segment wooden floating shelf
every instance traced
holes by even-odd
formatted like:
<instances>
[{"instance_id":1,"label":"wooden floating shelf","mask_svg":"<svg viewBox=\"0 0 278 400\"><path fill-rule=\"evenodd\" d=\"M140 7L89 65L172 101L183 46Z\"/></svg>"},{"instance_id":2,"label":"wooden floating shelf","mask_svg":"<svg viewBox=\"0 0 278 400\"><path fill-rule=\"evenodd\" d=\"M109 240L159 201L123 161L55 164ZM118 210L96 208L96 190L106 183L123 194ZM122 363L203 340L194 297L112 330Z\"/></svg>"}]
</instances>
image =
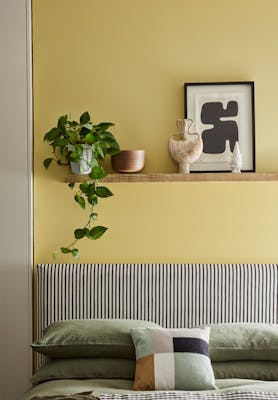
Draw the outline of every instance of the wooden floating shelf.
<instances>
[{"instance_id":1,"label":"wooden floating shelf","mask_svg":"<svg viewBox=\"0 0 278 400\"><path fill-rule=\"evenodd\" d=\"M125 183L156 182L219 182L242 181L278 181L278 173L255 173L249 172L251 173L201 173L179 174L172 173L168 174L162 174L158 173L150 174L110 174L105 178L101 180L102 182L119 183ZM71 174L66 177L65 181L68 183L75 183L87 181L89 180L88 175L83 175Z\"/></svg>"}]
</instances>

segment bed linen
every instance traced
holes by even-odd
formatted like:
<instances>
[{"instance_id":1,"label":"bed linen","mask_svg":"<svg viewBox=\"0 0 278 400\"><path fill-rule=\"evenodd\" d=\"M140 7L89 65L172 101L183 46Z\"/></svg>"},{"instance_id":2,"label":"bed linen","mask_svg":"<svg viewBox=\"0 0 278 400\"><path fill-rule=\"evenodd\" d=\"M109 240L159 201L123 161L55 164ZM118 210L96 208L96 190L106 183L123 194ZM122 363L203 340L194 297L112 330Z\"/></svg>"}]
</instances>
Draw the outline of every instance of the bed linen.
<instances>
[{"instance_id":1,"label":"bed linen","mask_svg":"<svg viewBox=\"0 0 278 400\"><path fill-rule=\"evenodd\" d=\"M111 379L86 379L82 380L74 379L66 379L62 380L58 380L48 381L34 387L27 392L20 400L30 400L36 396L53 396L59 394L69 394L87 392L92 392L98 396L101 394L117 394L121 395L125 394L140 395L140 393L132 391L133 380ZM260 392L276 394L278 395L278 381L265 381L242 379L219 379L215 382L219 390L203 391L197 393L218 393L241 392ZM141 392L144 393L155 393L153 392ZM173 393L180 393L177 391L173 391Z\"/></svg>"},{"instance_id":2,"label":"bed linen","mask_svg":"<svg viewBox=\"0 0 278 400\"><path fill-rule=\"evenodd\" d=\"M118 394L101 394L99 397L92 392L86 392L77 394L67 395L41 396L36 396L31 399L34 400L278 400L278 395L273 393L245 392L214 393L187 392L183 391L173 393L164 391L162 392L153 392L150 394L123 394L125 395Z\"/></svg>"}]
</instances>

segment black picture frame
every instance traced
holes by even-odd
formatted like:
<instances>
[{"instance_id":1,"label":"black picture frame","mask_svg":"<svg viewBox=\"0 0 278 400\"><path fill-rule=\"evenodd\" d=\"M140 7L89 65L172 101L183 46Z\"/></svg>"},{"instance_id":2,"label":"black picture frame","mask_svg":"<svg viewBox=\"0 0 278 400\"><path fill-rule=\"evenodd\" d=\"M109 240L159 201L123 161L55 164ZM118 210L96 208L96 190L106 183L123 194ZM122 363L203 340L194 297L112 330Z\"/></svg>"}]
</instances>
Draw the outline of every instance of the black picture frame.
<instances>
[{"instance_id":1,"label":"black picture frame","mask_svg":"<svg viewBox=\"0 0 278 400\"><path fill-rule=\"evenodd\" d=\"M230 162L231 156L236 139L239 143L243 163L242 172L255 172L255 109L254 90L255 86L254 81L241 81L239 82L194 82L184 84L184 114L186 119L193 119L195 131L201 135L204 143L204 149L200 159L191 166L191 172L231 172Z\"/></svg>"}]
</instances>

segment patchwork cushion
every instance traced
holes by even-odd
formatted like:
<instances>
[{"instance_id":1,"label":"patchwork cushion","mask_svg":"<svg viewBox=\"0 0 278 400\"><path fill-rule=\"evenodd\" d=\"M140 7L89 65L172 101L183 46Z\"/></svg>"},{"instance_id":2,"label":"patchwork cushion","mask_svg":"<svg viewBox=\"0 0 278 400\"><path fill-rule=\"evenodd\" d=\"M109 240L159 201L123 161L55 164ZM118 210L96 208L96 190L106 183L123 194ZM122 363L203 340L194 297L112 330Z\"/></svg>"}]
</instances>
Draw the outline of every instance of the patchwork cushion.
<instances>
[{"instance_id":1,"label":"patchwork cushion","mask_svg":"<svg viewBox=\"0 0 278 400\"><path fill-rule=\"evenodd\" d=\"M214 376L209 355L209 341L210 327L205 328L183 329L173 329L151 328L131 329L131 334L136 352L136 362L135 381L133 386L133 390L202 390L216 389L215 384Z\"/></svg>"}]
</instances>

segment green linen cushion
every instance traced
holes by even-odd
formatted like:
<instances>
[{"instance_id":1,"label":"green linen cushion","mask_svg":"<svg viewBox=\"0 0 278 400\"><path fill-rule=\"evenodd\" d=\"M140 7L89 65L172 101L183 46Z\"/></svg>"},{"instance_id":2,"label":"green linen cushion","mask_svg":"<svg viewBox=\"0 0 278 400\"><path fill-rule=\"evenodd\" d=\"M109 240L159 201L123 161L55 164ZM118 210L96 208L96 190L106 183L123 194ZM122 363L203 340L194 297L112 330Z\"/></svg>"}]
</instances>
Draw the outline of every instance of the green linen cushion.
<instances>
[{"instance_id":1,"label":"green linen cushion","mask_svg":"<svg viewBox=\"0 0 278 400\"><path fill-rule=\"evenodd\" d=\"M210 346L210 355L212 361L253 360L278 361L278 325L272 324L242 323L228 323L226 324L217 324L211 325Z\"/></svg>"},{"instance_id":2,"label":"green linen cushion","mask_svg":"<svg viewBox=\"0 0 278 400\"><path fill-rule=\"evenodd\" d=\"M213 362L212 365L214 373L216 379L247 379L267 381L278 381L278 362L270 361L265 361L241 360L239 361Z\"/></svg>"},{"instance_id":3,"label":"green linen cushion","mask_svg":"<svg viewBox=\"0 0 278 400\"><path fill-rule=\"evenodd\" d=\"M209 340L210 328L185 329L174 329L152 328L131 329L132 338L136 351L136 363L135 378L133 390L204 390L215 389L215 383L214 376L209 356Z\"/></svg>"},{"instance_id":4,"label":"green linen cushion","mask_svg":"<svg viewBox=\"0 0 278 400\"><path fill-rule=\"evenodd\" d=\"M44 332L43 337L32 344L32 348L36 351L50 358L72 358L95 357L122 358L135 359L135 352L130 333L130 328L149 327L153 327L158 326L154 323L146 321L117 319L105 320L93 320L66 320L55 322L49 325Z\"/></svg>"},{"instance_id":5,"label":"green linen cushion","mask_svg":"<svg viewBox=\"0 0 278 400\"><path fill-rule=\"evenodd\" d=\"M61 379L124 379L133 380L135 375L135 360L111 358L74 358L72 359L51 359L44 364L32 377L32 383L35 385L45 381Z\"/></svg>"}]
</instances>

